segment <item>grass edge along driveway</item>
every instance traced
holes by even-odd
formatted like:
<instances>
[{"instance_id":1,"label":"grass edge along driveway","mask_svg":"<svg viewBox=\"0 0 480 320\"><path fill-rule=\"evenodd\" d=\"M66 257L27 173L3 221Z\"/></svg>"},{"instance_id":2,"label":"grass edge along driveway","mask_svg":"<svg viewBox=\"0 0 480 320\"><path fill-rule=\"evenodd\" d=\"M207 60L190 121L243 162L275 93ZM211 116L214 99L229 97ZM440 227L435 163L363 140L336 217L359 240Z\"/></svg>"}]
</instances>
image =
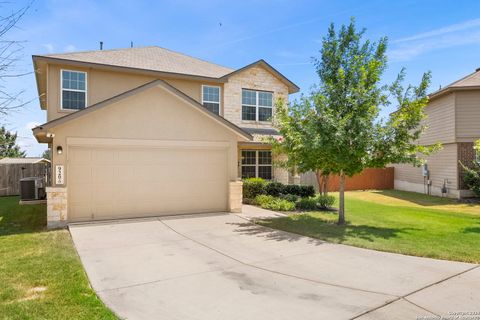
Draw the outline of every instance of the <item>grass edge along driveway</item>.
<instances>
[{"instance_id":1,"label":"grass edge along driveway","mask_svg":"<svg viewBox=\"0 0 480 320\"><path fill-rule=\"evenodd\" d=\"M46 205L19 206L19 197L0 197L0 314L2 319L117 319L115 315L102 303L90 286L88 280L72 242L69 232L65 230L46 231Z\"/></svg>"},{"instance_id":2,"label":"grass edge along driveway","mask_svg":"<svg viewBox=\"0 0 480 320\"><path fill-rule=\"evenodd\" d=\"M346 193L346 211L347 225L343 226L336 225L337 217L336 212L315 211L292 214L287 217L276 218L258 221L261 225L327 241L382 251L425 257L466 262L480 263L480 204L463 204L454 200L401 191L387 190L383 191L354 191Z\"/></svg>"}]
</instances>

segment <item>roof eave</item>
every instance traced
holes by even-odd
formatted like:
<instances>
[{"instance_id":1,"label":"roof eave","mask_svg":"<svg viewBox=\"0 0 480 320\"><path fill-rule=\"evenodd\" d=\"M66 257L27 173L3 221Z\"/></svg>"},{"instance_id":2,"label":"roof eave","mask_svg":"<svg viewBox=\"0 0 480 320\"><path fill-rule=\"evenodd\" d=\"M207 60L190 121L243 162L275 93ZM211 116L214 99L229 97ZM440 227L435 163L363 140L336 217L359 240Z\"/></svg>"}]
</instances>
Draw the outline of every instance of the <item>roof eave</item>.
<instances>
[{"instance_id":1,"label":"roof eave","mask_svg":"<svg viewBox=\"0 0 480 320\"><path fill-rule=\"evenodd\" d=\"M39 71L39 67L37 61L37 59L35 55L32 55L32 61L34 69L36 84L38 96L39 101L41 109L46 110L47 108L45 99L42 99L44 96L40 87L40 81L41 81L40 77L41 75ZM46 83L46 78L45 81Z\"/></svg>"},{"instance_id":2,"label":"roof eave","mask_svg":"<svg viewBox=\"0 0 480 320\"><path fill-rule=\"evenodd\" d=\"M451 93L457 91L465 91L476 90L480 90L480 86L454 86L450 87L445 88L428 95L428 97L430 101L441 97L449 93Z\"/></svg>"},{"instance_id":3,"label":"roof eave","mask_svg":"<svg viewBox=\"0 0 480 320\"><path fill-rule=\"evenodd\" d=\"M139 73L159 77L179 79L184 79L204 81L222 83L226 82L220 76L220 78L190 74L169 72L138 68L122 66L107 64L90 62L80 61L70 59L56 58L47 56L37 55L33 55L33 59L46 61L47 63L58 64L64 64L73 66L84 67L95 67L96 69L100 69L116 71L120 71L130 73Z\"/></svg>"}]
</instances>

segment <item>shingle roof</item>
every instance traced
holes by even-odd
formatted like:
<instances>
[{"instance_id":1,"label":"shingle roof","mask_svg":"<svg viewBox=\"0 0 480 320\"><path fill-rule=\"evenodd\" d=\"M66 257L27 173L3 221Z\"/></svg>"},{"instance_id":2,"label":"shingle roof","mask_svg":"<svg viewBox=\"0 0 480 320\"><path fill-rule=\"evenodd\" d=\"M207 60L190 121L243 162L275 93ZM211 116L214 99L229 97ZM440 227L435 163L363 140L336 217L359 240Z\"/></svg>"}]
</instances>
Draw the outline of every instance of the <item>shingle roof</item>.
<instances>
[{"instance_id":1,"label":"shingle roof","mask_svg":"<svg viewBox=\"0 0 480 320\"><path fill-rule=\"evenodd\" d=\"M222 77L234 71L235 70L186 55L156 46L143 47L120 49L89 51L58 54L44 55L45 57L91 63L110 65L115 66L166 72L216 78Z\"/></svg>"},{"instance_id":2,"label":"shingle roof","mask_svg":"<svg viewBox=\"0 0 480 320\"><path fill-rule=\"evenodd\" d=\"M475 72L453 83L448 86L453 87L461 87L476 86L480 86L480 71L478 68Z\"/></svg>"},{"instance_id":3,"label":"shingle roof","mask_svg":"<svg viewBox=\"0 0 480 320\"><path fill-rule=\"evenodd\" d=\"M480 87L480 68L478 68L475 72L468 75L448 85L437 91L430 94L430 98L432 98L438 96L451 90L463 88L464 89L472 88L476 88Z\"/></svg>"},{"instance_id":4,"label":"shingle roof","mask_svg":"<svg viewBox=\"0 0 480 320\"><path fill-rule=\"evenodd\" d=\"M15 158L9 158L8 157L0 159L0 164L29 164L43 162L51 162L47 159L46 159L39 157L35 157Z\"/></svg>"}]
</instances>

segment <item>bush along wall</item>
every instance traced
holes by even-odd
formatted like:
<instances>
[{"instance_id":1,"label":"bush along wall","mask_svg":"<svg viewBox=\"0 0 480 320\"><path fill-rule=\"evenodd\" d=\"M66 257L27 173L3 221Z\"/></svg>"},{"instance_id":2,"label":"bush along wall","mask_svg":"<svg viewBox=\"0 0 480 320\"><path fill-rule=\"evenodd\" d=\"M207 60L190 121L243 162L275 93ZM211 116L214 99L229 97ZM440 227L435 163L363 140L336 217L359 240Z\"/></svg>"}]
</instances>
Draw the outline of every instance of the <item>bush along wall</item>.
<instances>
[{"instance_id":1,"label":"bush along wall","mask_svg":"<svg viewBox=\"0 0 480 320\"><path fill-rule=\"evenodd\" d=\"M268 195L276 197L280 197L283 195L292 195L303 198L306 197L312 197L316 194L313 186L294 185L285 185L279 182L272 182L266 181L260 178L250 178L244 180L243 187L243 197L247 199L255 199L259 195Z\"/></svg>"},{"instance_id":2,"label":"bush along wall","mask_svg":"<svg viewBox=\"0 0 480 320\"><path fill-rule=\"evenodd\" d=\"M259 178L244 179L243 189L244 203L258 205L266 209L281 211L305 210L320 210L329 208L333 205L335 200L333 196L316 195L313 186L287 185L277 182L269 182Z\"/></svg>"}]
</instances>

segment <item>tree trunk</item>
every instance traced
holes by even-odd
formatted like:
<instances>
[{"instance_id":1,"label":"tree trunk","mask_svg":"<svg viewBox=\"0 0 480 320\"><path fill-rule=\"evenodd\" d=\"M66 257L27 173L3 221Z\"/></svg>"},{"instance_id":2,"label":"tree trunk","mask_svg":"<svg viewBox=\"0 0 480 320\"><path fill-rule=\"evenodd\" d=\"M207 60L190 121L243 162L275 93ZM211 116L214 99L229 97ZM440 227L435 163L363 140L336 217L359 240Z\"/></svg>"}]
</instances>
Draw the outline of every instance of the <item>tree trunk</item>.
<instances>
[{"instance_id":1,"label":"tree trunk","mask_svg":"<svg viewBox=\"0 0 480 320\"><path fill-rule=\"evenodd\" d=\"M324 185L323 187L324 193L323 193L325 196L328 195L328 183L329 175L324 175L323 177L323 181Z\"/></svg>"},{"instance_id":2,"label":"tree trunk","mask_svg":"<svg viewBox=\"0 0 480 320\"><path fill-rule=\"evenodd\" d=\"M344 201L345 181L345 175L342 171L340 174L339 194L339 211L338 224L340 225L344 225L345 223L345 208Z\"/></svg>"},{"instance_id":3,"label":"tree trunk","mask_svg":"<svg viewBox=\"0 0 480 320\"><path fill-rule=\"evenodd\" d=\"M328 193L328 175L322 174L324 173L320 170L316 170L315 174L316 174L317 181L319 189L319 193L322 195L327 195Z\"/></svg>"},{"instance_id":4,"label":"tree trunk","mask_svg":"<svg viewBox=\"0 0 480 320\"><path fill-rule=\"evenodd\" d=\"M323 194L323 181L322 176L323 178L322 171L320 170L316 170L316 175L319 191L320 194Z\"/></svg>"}]
</instances>

